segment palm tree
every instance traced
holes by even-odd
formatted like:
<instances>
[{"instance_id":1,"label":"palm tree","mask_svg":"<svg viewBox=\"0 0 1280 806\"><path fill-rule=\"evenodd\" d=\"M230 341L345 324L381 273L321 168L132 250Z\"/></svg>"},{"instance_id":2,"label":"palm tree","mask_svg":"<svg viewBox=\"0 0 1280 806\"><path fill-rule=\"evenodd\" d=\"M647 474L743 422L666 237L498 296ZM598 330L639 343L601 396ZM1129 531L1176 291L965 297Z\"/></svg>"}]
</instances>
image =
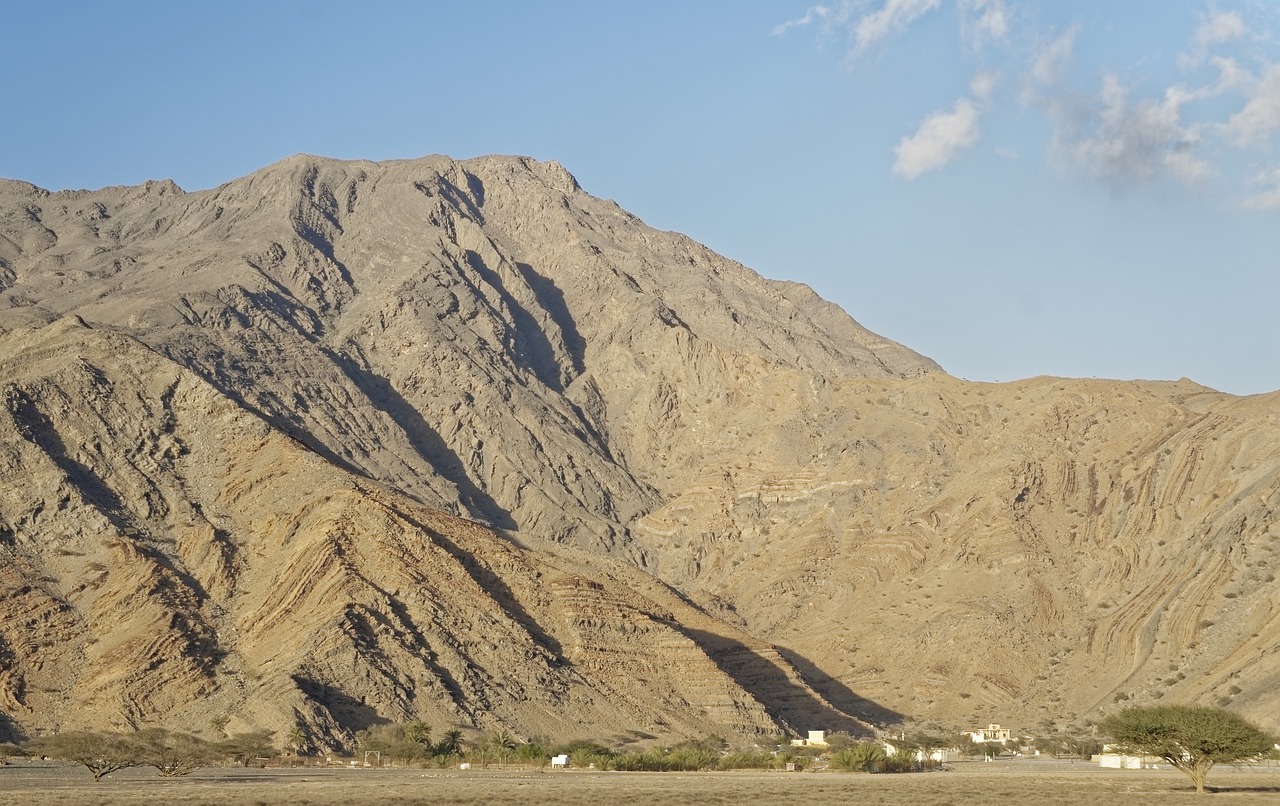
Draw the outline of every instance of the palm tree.
<instances>
[{"instance_id":1,"label":"palm tree","mask_svg":"<svg viewBox=\"0 0 1280 806\"><path fill-rule=\"evenodd\" d=\"M431 727L425 723L420 721L416 721L409 724L405 727L404 736L406 740L415 744L425 747L430 752Z\"/></svg>"},{"instance_id":2,"label":"palm tree","mask_svg":"<svg viewBox=\"0 0 1280 806\"><path fill-rule=\"evenodd\" d=\"M463 750L463 734L461 730L455 729L450 729L444 733L440 741L436 746L435 751L436 755L446 756L455 755L461 755Z\"/></svg>"},{"instance_id":3,"label":"palm tree","mask_svg":"<svg viewBox=\"0 0 1280 806\"><path fill-rule=\"evenodd\" d=\"M300 755L302 750L306 744L306 735L301 726L295 724L287 733L285 737L285 747L295 754Z\"/></svg>"},{"instance_id":4,"label":"palm tree","mask_svg":"<svg viewBox=\"0 0 1280 806\"><path fill-rule=\"evenodd\" d=\"M500 728L489 734L486 738L485 743L499 759L509 759L519 745L518 740L504 729Z\"/></svg>"}]
</instances>

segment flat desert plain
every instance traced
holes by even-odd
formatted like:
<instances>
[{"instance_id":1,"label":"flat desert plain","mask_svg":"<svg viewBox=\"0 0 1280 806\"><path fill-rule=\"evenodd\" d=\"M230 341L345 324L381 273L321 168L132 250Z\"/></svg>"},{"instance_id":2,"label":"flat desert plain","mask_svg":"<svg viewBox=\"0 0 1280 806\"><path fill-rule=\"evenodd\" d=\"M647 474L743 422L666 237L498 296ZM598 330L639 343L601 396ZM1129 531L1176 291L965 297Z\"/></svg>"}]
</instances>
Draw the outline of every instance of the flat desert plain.
<instances>
[{"instance_id":1,"label":"flat desert plain","mask_svg":"<svg viewBox=\"0 0 1280 806\"><path fill-rule=\"evenodd\" d=\"M205 769L182 778L164 779L147 769L123 770L96 784L82 767L18 762L0 769L0 803L40 806L199 804L213 806L353 806L397 804L562 804L566 806L597 806L657 804L806 804L909 804L921 806L982 802L1122 806L1165 803L1280 804L1280 769L1219 767L1210 776L1211 795L1198 799L1185 776L1170 770L1102 770L1087 762L1028 761L1008 763L960 763L943 772L889 775L856 775L824 772L632 773L581 770L561 771L357 769Z\"/></svg>"}]
</instances>

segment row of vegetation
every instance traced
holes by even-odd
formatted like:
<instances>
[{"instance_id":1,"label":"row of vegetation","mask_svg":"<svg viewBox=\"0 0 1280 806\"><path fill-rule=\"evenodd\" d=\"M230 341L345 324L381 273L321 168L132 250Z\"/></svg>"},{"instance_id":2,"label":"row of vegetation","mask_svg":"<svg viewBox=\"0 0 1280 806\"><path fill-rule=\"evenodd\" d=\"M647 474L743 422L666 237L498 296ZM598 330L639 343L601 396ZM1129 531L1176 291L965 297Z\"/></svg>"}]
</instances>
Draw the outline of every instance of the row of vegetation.
<instances>
[{"instance_id":1,"label":"row of vegetation","mask_svg":"<svg viewBox=\"0 0 1280 806\"><path fill-rule=\"evenodd\" d=\"M358 751L378 764L444 766L463 761L483 767L492 764L547 765L552 756L567 756L574 767L604 770L669 772L719 770L804 769L822 757L830 769L848 772L907 772L939 766L929 756L943 748L955 748L972 755L995 749L923 734L898 737L890 747L879 741L859 741L842 734L832 735L826 748L781 746L775 751L733 749L719 736L638 750L616 750L587 740L553 744L538 740L520 741L502 729L467 743L461 730L448 730L435 742L429 725L415 723L379 725L356 734ZM1201 793L1212 766L1276 755L1274 738L1237 714L1220 708L1185 706L1160 706L1124 709L1098 723L1103 733L1114 738L1121 752L1159 758L1188 775ZM126 734L71 731L32 740L23 746L0 745L0 755L40 756L83 764L96 780L124 768L150 766L165 776L184 775L205 766L270 760L277 752L270 733L240 733L213 743L189 734L154 728ZM1034 741L1040 751L1087 756L1101 749L1095 739L1048 737ZM286 747L296 753L305 752L307 741L300 727L285 736Z\"/></svg>"},{"instance_id":2,"label":"row of vegetation","mask_svg":"<svg viewBox=\"0 0 1280 806\"><path fill-rule=\"evenodd\" d=\"M97 781L115 771L136 767L154 767L162 776L181 776L201 768L229 762L247 765L255 759L272 757L276 752L270 734L257 732L239 734L217 742L210 742L194 735L157 728L151 728L128 734L81 731L69 731L35 739L23 745L0 745L0 756L25 756L44 757L79 763L86 767Z\"/></svg>"},{"instance_id":3,"label":"row of vegetation","mask_svg":"<svg viewBox=\"0 0 1280 806\"><path fill-rule=\"evenodd\" d=\"M625 771L685 771L763 769L785 768L787 763L805 763L807 755L753 750L731 750L725 740L715 736L641 750L618 750L587 740L553 743L537 738L522 742L504 730L494 731L469 744L463 742L460 731L450 731L436 744L431 744L429 729L419 723L378 726L357 734L357 746L361 753L378 753L379 763L405 765L418 763L437 764L465 761L479 767L495 765L547 766L553 756L567 756L572 767Z\"/></svg>"}]
</instances>

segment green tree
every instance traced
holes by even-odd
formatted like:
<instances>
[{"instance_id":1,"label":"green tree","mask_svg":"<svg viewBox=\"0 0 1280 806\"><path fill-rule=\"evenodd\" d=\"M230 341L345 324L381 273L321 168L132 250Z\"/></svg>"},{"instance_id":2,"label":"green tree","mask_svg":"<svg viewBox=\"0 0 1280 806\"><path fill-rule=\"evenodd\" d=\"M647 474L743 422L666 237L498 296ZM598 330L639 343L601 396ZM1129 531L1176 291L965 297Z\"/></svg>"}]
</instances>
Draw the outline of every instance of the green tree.
<instances>
[{"instance_id":1,"label":"green tree","mask_svg":"<svg viewBox=\"0 0 1280 806\"><path fill-rule=\"evenodd\" d=\"M258 758L269 758L275 754L275 748L269 732L255 731L254 732L238 733L214 745L216 751L235 760L243 766L248 766L251 761Z\"/></svg>"},{"instance_id":2,"label":"green tree","mask_svg":"<svg viewBox=\"0 0 1280 806\"><path fill-rule=\"evenodd\" d=\"M379 753L384 763L409 763L432 756L433 749L429 740L430 728L423 723L414 723L390 723L370 726L356 735L358 746L362 751Z\"/></svg>"},{"instance_id":3,"label":"green tree","mask_svg":"<svg viewBox=\"0 0 1280 806\"><path fill-rule=\"evenodd\" d=\"M518 747L519 743L517 739L504 729L500 728L486 735L484 743L498 751L501 754L506 754L514 750Z\"/></svg>"},{"instance_id":4,"label":"green tree","mask_svg":"<svg viewBox=\"0 0 1280 806\"><path fill-rule=\"evenodd\" d=\"M404 731L404 738L408 741L420 746L425 750L427 755L430 755L432 750L431 739L432 728L425 723L420 721L415 721L405 726Z\"/></svg>"},{"instance_id":5,"label":"green tree","mask_svg":"<svg viewBox=\"0 0 1280 806\"><path fill-rule=\"evenodd\" d=\"M170 777L185 775L216 762L216 752L211 744L190 734L170 732L161 728L154 728L138 732L136 739L140 746L139 758L141 765L154 767L162 776Z\"/></svg>"},{"instance_id":6,"label":"green tree","mask_svg":"<svg viewBox=\"0 0 1280 806\"><path fill-rule=\"evenodd\" d=\"M285 749L297 755L301 755L303 751L307 746L307 736L305 731L301 725L296 724L285 734Z\"/></svg>"},{"instance_id":7,"label":"green tree","mask_svg":"<svg viewBox=\"0 0 1280 806\"><path fill-rule=\"evenodd\" d=\"M450 729L443 734L440 741L435 748L435 754L441 756L461 755L463 751L463 734L461 730L457 729Z\"/></svg>"},{"instance_id":8,"label":"green tree","mask_svg":"<svg viewBox=\"0 0 1280 806\"><path fill-rule=\"evenodd\" d=\"M539 741L535 739L532 739L520 745L515 752L516 757L519 761L528 763L533 762L543 765L548 763L549 755L545 750L544 745Z\"/></svg>"},{"instance_id":9,"label":"green tree","mask_svg":"<svg viewBox=\"0 0 1280 806\"><path fill-rule=\"evenodd\" d=\"M1275 739L1238 714L1221 708L1183 705L1165 705L1144 707L1131 707L1110 715L1099 723L1101 731L1116 740L1122 750L1162 758L1192 779L1198 794L1204 794L1207 774L1216 763L1232 763L1256 757L1272 749Z\"/></svg>"},{"instance_id":10,"label":"green tree","mask_svg":"<svg viewBox=\"0 0 1280 806\"><path fill-rule=\"evenodd\" d=\"M34 740L26 746L32 753L81 764L90 771L95 782L117 770L144 765L144 749L135 736L85 731L69 731Z\"/></svg>"},{"instance_id":11,"label":"green tree","mask_svg":"<svg viewBox=\"0 0 1280 806\"><path fill-rule=\"evenodd\" d=\"M914 733L908 735L906 745L903 749L919 750L922 755L924 766L931 768L941 763L933 760L934 754L950 746L950 742L944 736L928 733Z\"/></svg>"},{"instance_id":12,"label":"green tree","mask_svg":"<svg viewBox=\"0 0 1280 806\"><path fill-rule=\"evenodd\" d=\"M956 748L962 756L970 756L982 754L983 750L973 740L967 733L960 733L951 738L951 745Z\"/></svg>"}]
</instances>

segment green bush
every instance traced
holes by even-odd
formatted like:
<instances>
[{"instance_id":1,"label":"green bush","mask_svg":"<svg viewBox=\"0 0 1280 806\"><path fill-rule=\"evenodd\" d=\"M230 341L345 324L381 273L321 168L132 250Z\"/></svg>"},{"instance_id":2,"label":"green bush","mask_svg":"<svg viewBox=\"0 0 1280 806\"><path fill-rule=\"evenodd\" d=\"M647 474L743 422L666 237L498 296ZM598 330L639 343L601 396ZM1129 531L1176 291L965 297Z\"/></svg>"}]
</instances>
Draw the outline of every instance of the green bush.
<instances>
[{"instance_id":1,"label":"green bush","mask_svg":"<svg viewBox=\"0 0 1280 806\"><path fill-rule=\"evenodd\" d=\"M875 768L880 768L889 756L881 744L874 742L856 742L847 747L832 754L830 758L830 766L834 769L847 772L870 772Z\"/></svg>"},{"instance_id":2,"label":"green bush","mask_svg":"<svg viewBox=\"0 0 1280 806\"><path fill-rule=\"evenodd\" d=\"M772 769L778 766L778 758L771 753L761 752L739 752L726 754L720 757L717 769L724 770Z\"/></svg>"}]
</instances>

